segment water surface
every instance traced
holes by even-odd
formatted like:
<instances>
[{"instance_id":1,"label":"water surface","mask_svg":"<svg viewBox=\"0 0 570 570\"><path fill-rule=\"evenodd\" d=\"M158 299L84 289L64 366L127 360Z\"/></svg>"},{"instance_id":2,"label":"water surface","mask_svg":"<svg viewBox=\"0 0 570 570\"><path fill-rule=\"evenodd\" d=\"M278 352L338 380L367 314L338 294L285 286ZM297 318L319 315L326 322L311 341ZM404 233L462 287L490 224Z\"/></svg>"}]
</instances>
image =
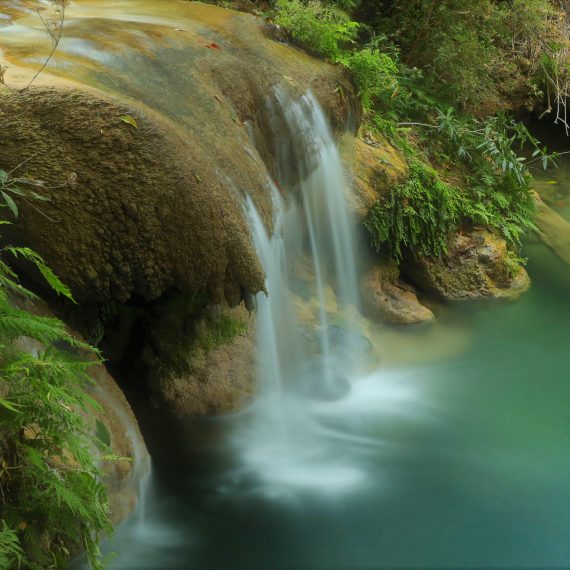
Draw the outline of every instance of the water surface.
<instances>
[{"instance_id":1,"label":"water surface","mask_svg":"<svg viewBox=\"0 0 570 570\"><path fill-rule=\"evenodd\" d=\"M134 528L132 521L120 530L113 548L120 553L111 568L254 568L465 567L558 567L570 565L570 329L570 270L542 245L531 243L526 247L533 286L518 302L486 302L440 307L434 327L385 331L393 347L400 343L377 373L354 381L353 392L346 400L322 406L320 424L329 433L321 485L264 485L257 473L244 469L232 439L248 421L247 413L220 420L199 420L189 426L165 426L165 420L153 417L143 423L156 470L144 525ZM336 457L337 464L351 467L358 476L346 486L326 475Z\"/></svg>"}]
</instances>

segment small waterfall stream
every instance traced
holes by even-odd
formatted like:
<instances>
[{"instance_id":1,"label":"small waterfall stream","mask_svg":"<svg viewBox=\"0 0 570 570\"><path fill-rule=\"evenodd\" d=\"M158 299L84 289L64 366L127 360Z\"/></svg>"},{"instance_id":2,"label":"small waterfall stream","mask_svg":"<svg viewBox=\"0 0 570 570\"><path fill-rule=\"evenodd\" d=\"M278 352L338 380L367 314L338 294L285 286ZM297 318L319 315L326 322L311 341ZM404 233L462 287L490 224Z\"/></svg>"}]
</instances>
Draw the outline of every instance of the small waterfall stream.
<instances>
[{"instance_id":1,"label":"small waterfall stream","mask_svg":"<svg viewBox=\"0 0 570 570\"><path fill-rule=\"evenodd\" d=\"M326 119L315 98L309 93L294 102L278 89L268 105L274 117L281 116L287 127L285 136L275 124L281 181L270 184L275 212L272 231L266 228L251 199L247 199L247 212L256 248L266 274L266 292L257 295L258 381L259 388L258 401L253 405L251 422L234 436L247 470L262 480L268 492L275 493L290 487L324 488L329 484L336 488L354 485L363 475L346 457L339 459L330 445L329 433L320 422L320 414L333 402L347 396L357 354L354 338L357 334L346 321L340 326L331 324L331 316L342 321L345 309L359 307L355 256L354 224L351 219L344 192L345 177L339 153ZM304 289L304 294L317 300L313 319L298 320L298 298L292 292ZM287 173L295 167L301 179L293 182ZM332 308L326 300L332 295L334 299Z\"/></svg>"}]
</instances>

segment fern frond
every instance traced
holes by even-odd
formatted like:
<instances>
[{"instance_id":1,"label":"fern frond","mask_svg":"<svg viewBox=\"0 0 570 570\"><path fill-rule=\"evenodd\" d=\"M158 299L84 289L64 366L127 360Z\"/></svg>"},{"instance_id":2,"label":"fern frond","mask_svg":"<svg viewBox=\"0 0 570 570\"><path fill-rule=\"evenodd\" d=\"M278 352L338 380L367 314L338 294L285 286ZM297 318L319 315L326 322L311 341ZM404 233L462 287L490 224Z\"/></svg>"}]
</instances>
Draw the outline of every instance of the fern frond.
<instances>
[{"instance_id":1,"label":"fern frond","mask_svg":"<svg viewBox=\"0 0 570 570\"><path fill-rule=\"evenodd\" d=\"M75 301L70 290L45 263L42 257L31 249L24 247L15 247L9 246L4 249L17 258L22 257L35 265L51 288L59 295L63 296L75 303Z\"/></svg>"},{"instance_id":2,"label":"fern frond","mask_svg":"<svg viewBox=\"0 0 570 570\"><path fill-rule=\"evenodd\" d=\"M24 554L20 544L18 536L16 532L10 528L4 520L1 520L0 535L0 568L7 568L19 567L24 558Z\"/></svg>"}]
</instances>

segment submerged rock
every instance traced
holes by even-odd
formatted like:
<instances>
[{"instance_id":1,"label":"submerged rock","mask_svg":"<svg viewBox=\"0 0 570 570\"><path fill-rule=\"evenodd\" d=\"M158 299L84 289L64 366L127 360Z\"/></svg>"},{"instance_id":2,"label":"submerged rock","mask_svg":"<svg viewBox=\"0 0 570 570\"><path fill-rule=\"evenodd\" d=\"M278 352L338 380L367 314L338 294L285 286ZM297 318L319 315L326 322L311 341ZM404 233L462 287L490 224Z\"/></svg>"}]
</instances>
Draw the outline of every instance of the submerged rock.
<instances>
[{"instance_id":1,"label":"submerged rock","mask_svg":"<svg viewBox=\"0 0 570 570\"><path fill-rule=\"evenodd\" d=\"M344 398L351 392L351 386L350 382L346 376L335 374L333 374L331 379L327 379L323 377L314 377L309 380L308 385L308 394L311 398L322 401L336 401Z\"/></svg>"},{"instance_id":2,"label":"submerged rock","mask_svg":"<svg viewBox=\"0 0 570 570\"><path fill-rule=\"evenodd\" d=\"M457 233L450 237L448 245L448 254L437 258L421 258L407 262L405 269L418 285L428 292L446 300L465 300L489 297L496 298L510 298L518 296L530 287L530 279L525 269L509 259L506 241L483 229L475 229L468 233Z\"/></svg>"},{"instance_id":3,"label":"submerged rock","mask_svg":"<svg viewBox=\"0 0 570 570\"><path fill-rule=\"evenodd\" d=\"M428 322L434 319L434 315L431 310L421 304L418 299L415 290L400 278L399 270L395 264L379 263L366 272L361 279L360 283L364 315L373 320L399 324L412 324Z\"/></svg>"},{"instance_id":4,"label":"submerged rock","mask_svg":"<svg viewBox=\"0 0 570 570\"><path fill-rule=\"evenodd\" d=\"M346 352L351 356L373 352L373 346L370 340L359 330L351 330L345 327L337 325L332 325L328 327L328 338L331 350L336 353L341 353Z\"/></svg>"},{"instance_id":5,"label":"submerged rock","mask_svg":"<svg viewBox=\"0 0 570 570\"><path fill-rule=\"evenodd\" d=\"M351 384L348 378L343 374L337 371L333 363L329 365L331 369L328 378L324 368L324 361L320 358L316 358L309 362L302 373L299 388L300 392L305 396L309 398L321 401L335 401L346 397L351 392Z\"/></svg>"}]
</instances>

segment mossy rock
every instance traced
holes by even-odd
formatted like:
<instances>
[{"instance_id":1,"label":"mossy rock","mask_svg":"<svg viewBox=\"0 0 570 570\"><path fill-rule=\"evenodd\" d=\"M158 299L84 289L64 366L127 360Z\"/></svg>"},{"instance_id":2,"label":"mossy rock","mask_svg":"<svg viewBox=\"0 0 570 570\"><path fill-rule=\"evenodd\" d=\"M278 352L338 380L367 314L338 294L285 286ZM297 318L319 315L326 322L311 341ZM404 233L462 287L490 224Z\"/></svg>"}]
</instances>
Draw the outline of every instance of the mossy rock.
<instances>
[{"instance_id":1,"label":"mossy rock","mask_svg":"<svg viewBox=\"0 0 570 570\"><path fill-rule=\"evenodd\" d=\"M396 149L383 137L378 136L374 139L369 139L365 141L359 138L354 141L354 152L353 169L354 177L348 198L349 204L358 221L363 221L380 198L387 195L409 176L409 168L402 154Z\"/></svg>"},{"instance_id":2,"label":"mossy rock","mask_svg":"<svg viewBox=\"0 0 570 570\"><path fill-rule=\"evenodd\" d=\"M448 253L437 258L425 257L406 261L405 270L421 288L439 298L447 300L465 300L485 298L515 298L528 289L530 285L530 279L525 269L512 259L505 241L485 229L475 229L466 233L456 233L449 238Z\"/></svg>"}]
</instances>

